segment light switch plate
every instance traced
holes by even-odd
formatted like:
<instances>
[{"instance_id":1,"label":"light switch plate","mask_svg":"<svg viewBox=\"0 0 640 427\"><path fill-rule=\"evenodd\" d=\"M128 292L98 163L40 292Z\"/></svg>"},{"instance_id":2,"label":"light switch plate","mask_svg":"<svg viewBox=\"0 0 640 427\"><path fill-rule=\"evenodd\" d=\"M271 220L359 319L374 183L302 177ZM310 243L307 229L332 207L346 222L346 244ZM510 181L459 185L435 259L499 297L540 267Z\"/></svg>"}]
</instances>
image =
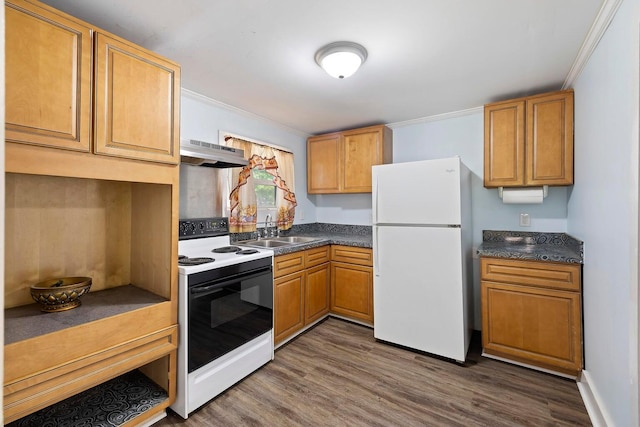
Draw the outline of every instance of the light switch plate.
<instances>
[{"instance_id":1,"label":"light switch plate","mask_svg":"<svg viewBox=\"0 0 640 427\"><path fill-rule=\"evenodd\" d=\"M519 220L520 226L527 227L531 225L530 222L530 215L526 213L521 213L520 216L520 222Z\"/></svg>"}]
</instances>

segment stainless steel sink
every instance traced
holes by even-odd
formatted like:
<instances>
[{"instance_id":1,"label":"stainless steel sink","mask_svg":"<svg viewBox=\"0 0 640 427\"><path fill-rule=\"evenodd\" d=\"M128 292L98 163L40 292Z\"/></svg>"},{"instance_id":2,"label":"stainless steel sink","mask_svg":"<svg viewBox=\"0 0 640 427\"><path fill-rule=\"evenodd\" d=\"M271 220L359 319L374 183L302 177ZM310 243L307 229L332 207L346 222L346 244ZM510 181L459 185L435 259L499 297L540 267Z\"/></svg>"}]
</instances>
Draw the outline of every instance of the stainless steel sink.
<instances>
[{"instance_id":1,"label":"stainless steel sink","mask_svg":"<svg viewBox=\"0 0 640 427\"><path fill-rule=\"evenodd\" d=\"M273 239L265 239L261 240L236 242L241 245L261 247L272 248L292 245L292 243L282 241L278 241Z\"/></svg>"},{"instance_id":2,"label":"stainless steel sink","mask_svg":"<svg viewBox=\"0 0 640 427\"><path fill-rule=\"evenodd\" d=\"M311 237L295 236L287 236L285 237L280 237L266 238L258 240L242 241L236 242L237 244L242 245L258 247L270 248L274 248L294 245L306 243L318 240L318 238Z\"/></svg>"},{"instance_id":3,"label":"stainless steel sink","mask_svg":"<svg viewBox=\"0 0 640 427\"><path fill-rule=\"evenodd\" d=\"M292 236L289 236L285 237L281 237L271 238L268 240L273 240L281 242L296 243L308 243L319 239L314 237Z\"/></svg>"}]
</instances>

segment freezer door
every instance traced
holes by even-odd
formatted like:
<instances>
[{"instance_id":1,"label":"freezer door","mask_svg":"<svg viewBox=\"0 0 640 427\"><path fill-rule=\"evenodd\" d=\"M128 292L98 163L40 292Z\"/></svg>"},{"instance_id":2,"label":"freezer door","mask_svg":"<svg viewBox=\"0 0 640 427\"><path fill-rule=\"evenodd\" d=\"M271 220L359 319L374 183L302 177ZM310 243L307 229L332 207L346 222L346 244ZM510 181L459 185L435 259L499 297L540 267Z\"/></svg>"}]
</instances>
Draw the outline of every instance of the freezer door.
<instances>
[{"instance_id":1,"label":"freezer door","mask_svg":"<svg viewBox=\"0 0 640 427\"><path fill-rule=\"evenodd\" d=\"M460 187L460 171L461 163L459 157L375 166L372 169L372 192L373 224L461 224Z\"/></svg>"},{"instance_id":2,"label":"freezer door","mask_svg":"<svg viewBox=\"0 0 640 427\"><path fill-rule=\"evenodd\" d=\"M374 240L374 337L378 339L464 362L470 339L468 325L466 292L469 285L463 278L461 235L461 230L454 228L378 226L373 228Z\"/></svg>"}]
</instances>

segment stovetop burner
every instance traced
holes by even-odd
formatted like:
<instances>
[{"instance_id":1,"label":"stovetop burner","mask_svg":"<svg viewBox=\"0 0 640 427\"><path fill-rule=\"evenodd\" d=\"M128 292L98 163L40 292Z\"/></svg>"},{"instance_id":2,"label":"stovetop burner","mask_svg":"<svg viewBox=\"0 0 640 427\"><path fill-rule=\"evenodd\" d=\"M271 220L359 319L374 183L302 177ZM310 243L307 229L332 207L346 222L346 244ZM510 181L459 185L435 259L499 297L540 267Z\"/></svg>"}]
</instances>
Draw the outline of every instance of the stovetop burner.
<instances>
[{"instance_id":1,"label":"stovetop burner","mask_svg":"<svg viewBox=\"0 0 640 427\"><path fill-rule=\"evenodd\" d=\"M215 260L214 258L206 257L199 257L189 258L185 256L179 256L178 265L185 266L191 266L214 262Z\"/></svg>"},{"instance_id":2,"label":"stovetop burner","mask_svg":"<svg viewBox=\"0 0 640 427\"><path fill-rule=\"evenodd\" d=\"M229 253L238 252L242 250L243 249L237 246L222 246L224 247L219 247L212 250L213 253Z\"/></svg>"},{"instance_id":3,"label":"stovetop burner","mask_svg":"<svg viewBox=\"0 0 640 427\"><path fill-rule=\"evenodd\" d=\"M245 255L254 254L260 252L256 249L244 249L236 252L236 255Z\"/></svg>"}]
</instances>

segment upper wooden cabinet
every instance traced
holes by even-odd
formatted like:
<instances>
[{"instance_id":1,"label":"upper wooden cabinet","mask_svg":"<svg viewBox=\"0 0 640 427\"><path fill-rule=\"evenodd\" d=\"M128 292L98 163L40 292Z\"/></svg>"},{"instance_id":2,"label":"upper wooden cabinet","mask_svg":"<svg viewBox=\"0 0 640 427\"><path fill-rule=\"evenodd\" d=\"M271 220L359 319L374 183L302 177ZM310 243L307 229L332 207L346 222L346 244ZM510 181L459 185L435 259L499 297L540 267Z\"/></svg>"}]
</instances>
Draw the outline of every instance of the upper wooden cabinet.
<instances>
[{"instance_id":1,"label":"upper wooden cabinet","mask_svg":"<svg viewBox=\"0 0 640 427\"><path fill-rule=\"evenodd\" d=\"M573 90L564 90L535 96L504 101L485 105L484 114L485 139L484 148L484 187L514 187L552 185L573 185Z\"/></svg>"},{"instance_id":2,"label":"upper wooden cabinet","mask_svg":"<svg viewBox=\"0 0 640 427\"><path fill-rule=\"evenodd\" d=\"M332 134L319 136L309 138L307 142L307 190L309 194L336 193L340 192L341 185L340 164L340 159L341 139L340 134Z\"/></svg>"},{"instance_id":3,"label":"upper wooden cabinet","mask_svg":"<svg viewBox=\"0 0 640 427\"><path fill-rule=\"evenodd\" d=\"M19 0L5 4L6 29L5 33L6 83L6 111L5 126L6 140L88 152L91 148L91 80L92 54L91 29L85 24L50 10Z\"/></svg>"},{"instance_id":4,"label":"upper wooden cabinet","mask_svg":"<svg viewBox=\"0 0 640 427\"><path fill-rule=\"evenodd\" d=\"M161 162L179 163L179 122L180 70L177 65L157 55L117 38L97 32L95 40L95 73L96 77L95 110L95 153Z\"/></svg>"},{"instance_id":5,"label":"upper wooden cabinet","mask_svg":"<svg viewBox=\"0 0 640 427\"><path fill-rule=\"evenodd\" d=\"M179 117L180 69L178 65L124 40L93 28L88 24L47 6L20 0L6 2L6 140L10 141L135 159L174 164L179 163Z\"/></svg>"},{"instance_id":6,"label":"upper wooden cabinet","mask_svg":"<svg viewBox=\"0 0 640 427\"><path fill-rule=\"evenodd\" d=\"M389 128L380 125L370 127L310 137L307 142L307 194L348 193L364 193L371 192L371 166L392 162L392 133Z\"/></svg>"}]
</instances>

